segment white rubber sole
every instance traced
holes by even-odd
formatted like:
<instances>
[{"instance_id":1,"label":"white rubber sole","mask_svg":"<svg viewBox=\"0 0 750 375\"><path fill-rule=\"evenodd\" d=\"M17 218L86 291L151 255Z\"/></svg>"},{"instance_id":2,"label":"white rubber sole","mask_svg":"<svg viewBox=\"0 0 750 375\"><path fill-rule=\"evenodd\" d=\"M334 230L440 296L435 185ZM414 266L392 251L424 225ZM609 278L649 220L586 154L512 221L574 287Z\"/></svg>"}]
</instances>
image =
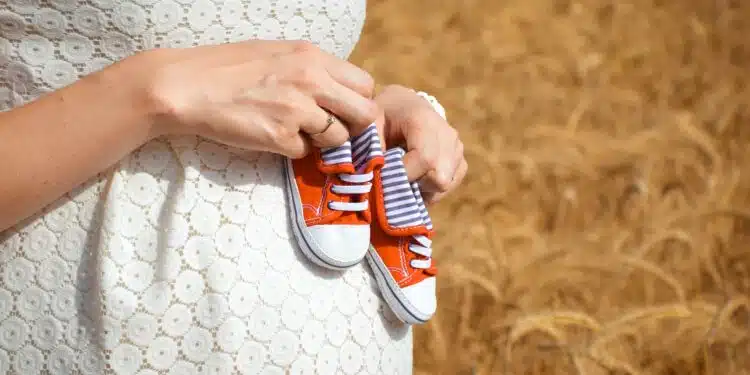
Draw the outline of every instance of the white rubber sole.
<instances>
[{"instance_id":1,"label":"white rubber sole","mask_svg":"<svg viewBox=\"0 0 750 375\"><path fill-rule=\"evenodd\" d=\"M381 293L386 303L391 309L396 317L401 321L407 324L413 325L426 323L433 315L426 315L417 310L408 300L399 287L375 249L371 246L367 254L366 258L372 270Z\"/></svg>"},{"instance_id":2,"label":"white rubber sole","mask_svg":"<svg viewBox=\"0 0 750 375\"><path fill-rule=\"evenodd\" d=\"M361 262L362 259L355 260L350 262L343 262L332 258L326 254L325 250L319 247L309 231L305 222L303 211L300 200L299 190L296 184L294 171L293 171L292 159L286 158L284 166L287 197L290 203L290 216L292 220L292 228L300 248L304 255L314 263L325 268L335 270L345 270Z\"/></svg>"}]
</instances>

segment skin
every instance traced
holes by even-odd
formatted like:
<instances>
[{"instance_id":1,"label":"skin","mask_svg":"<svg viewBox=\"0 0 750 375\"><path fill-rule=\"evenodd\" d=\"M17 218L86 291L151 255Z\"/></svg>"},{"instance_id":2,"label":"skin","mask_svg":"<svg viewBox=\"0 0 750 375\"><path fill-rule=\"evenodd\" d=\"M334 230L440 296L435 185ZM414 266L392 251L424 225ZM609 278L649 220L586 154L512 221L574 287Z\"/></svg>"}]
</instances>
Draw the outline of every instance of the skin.
<instances>
[{"instance_id":1,"label":"skin","mask_svg":"<svg viewBox=\"0 0 750 375\"><path fill-rule=\"evenodd\" d=\"M398 105L401 90L387 89L373 100L374 81L368 73L306 42L290 41L250 41L223 45L181 49L161 49L142 52L86 77L69 86L9 111L0 113L0 205L0 232L22 221L82 183L108 168L134 150L156 137L183 134L194 134L236 147L276 153L295 158L304 157L312 147L338 146L379 118L388 140L404 139L410 152L407 165L411 177L423 181L432 199L448 191L455 183L446 183L445 175L460 176L453 152L445 154L453 135L435 138L427 128L452 129L418 96ZM328 126L329 113L339 120Z\"/></svg>"},{"instance_id":2,"label":"skin","mask_svg":"<svg viewBox=\"0 0 750 375\"><path fill-rule=\"evenodd\" d=\"M410 181L418 181L425 201L431 204L440 200L461 184L468 170L468 165L464 155L464 146L457 131L433 109L430 103L410 89L397 85L386 86L374 99L383 111L377 122L383 130L385 141L387 145L403 145L407 152L404 157L404 164Z\"/></svg>"}]
</instances>

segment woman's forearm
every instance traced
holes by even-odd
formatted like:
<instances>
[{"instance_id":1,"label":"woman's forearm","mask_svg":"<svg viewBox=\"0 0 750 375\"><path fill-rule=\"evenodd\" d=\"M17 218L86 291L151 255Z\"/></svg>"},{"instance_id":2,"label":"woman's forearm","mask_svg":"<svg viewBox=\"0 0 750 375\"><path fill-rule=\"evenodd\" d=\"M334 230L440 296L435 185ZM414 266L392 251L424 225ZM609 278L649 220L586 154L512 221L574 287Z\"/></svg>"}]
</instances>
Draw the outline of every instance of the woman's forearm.
<instances>
[{"instance_id":1,"label":"woman's forearm","mask_svg":"<svg viewBox=\"0 0 750 375\"><path fill-rule=\"evenodd\" d=\"M135 64L123 62L86 77L74 84L25 105L0 114L0 232L28 217L85 181L114 164L130 152L157 135L152 126L153 112L139 73L145 71Z\"/></svg>"}]
</instances>

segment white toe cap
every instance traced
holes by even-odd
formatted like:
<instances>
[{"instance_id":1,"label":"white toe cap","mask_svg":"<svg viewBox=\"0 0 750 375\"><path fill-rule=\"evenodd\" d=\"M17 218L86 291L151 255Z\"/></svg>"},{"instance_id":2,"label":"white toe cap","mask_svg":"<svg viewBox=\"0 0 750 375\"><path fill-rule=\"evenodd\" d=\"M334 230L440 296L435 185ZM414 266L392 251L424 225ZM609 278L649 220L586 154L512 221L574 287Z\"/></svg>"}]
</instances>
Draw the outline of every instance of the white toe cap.
<instances>
[{"instance_id":1,"label":"white toe cap","mask_svg":"<svg viewBox=\"0 0 750 375\"><path fill-rule=\"evenodd\" d=\"M358 263L362 260L367 253L370 245L370 229L369 225L364 225L327 224L311 226L307 228L317 249L312 249L325 261L339 267L348 267Z\"/></svg>"},{"instance_id":2,"label":"white toe cap","mask_svg":"<svg viewBox=\"0 0 750 375\"><path fill-rule=\"evenodd\" d=\"M436 310L437 303L436 290L436 277L429 277L416 284L401 289L408 302L412 308L417 310L412 312L422 319L426 320L433 316Z\"/></svg>"}]
</instances>

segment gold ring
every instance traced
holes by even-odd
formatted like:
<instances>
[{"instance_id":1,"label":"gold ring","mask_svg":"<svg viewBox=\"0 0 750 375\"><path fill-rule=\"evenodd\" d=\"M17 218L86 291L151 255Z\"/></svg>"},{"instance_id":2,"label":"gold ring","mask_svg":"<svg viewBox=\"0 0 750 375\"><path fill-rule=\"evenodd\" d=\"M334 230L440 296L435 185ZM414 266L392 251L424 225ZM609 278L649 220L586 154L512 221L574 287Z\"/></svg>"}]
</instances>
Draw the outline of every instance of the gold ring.
<instances>
[{"instance_id":1,"label":"gold ring","mask_svg":"<svg viewBox=\"0 0 750 375\"><path fill-rule=\"evenodd\" d=\"M333 114L329 113L326 121L326 125L324 129L316 134L321 134L328 130L336 121L337 120L335 116Z\"/></svg>"}]
</instances>

